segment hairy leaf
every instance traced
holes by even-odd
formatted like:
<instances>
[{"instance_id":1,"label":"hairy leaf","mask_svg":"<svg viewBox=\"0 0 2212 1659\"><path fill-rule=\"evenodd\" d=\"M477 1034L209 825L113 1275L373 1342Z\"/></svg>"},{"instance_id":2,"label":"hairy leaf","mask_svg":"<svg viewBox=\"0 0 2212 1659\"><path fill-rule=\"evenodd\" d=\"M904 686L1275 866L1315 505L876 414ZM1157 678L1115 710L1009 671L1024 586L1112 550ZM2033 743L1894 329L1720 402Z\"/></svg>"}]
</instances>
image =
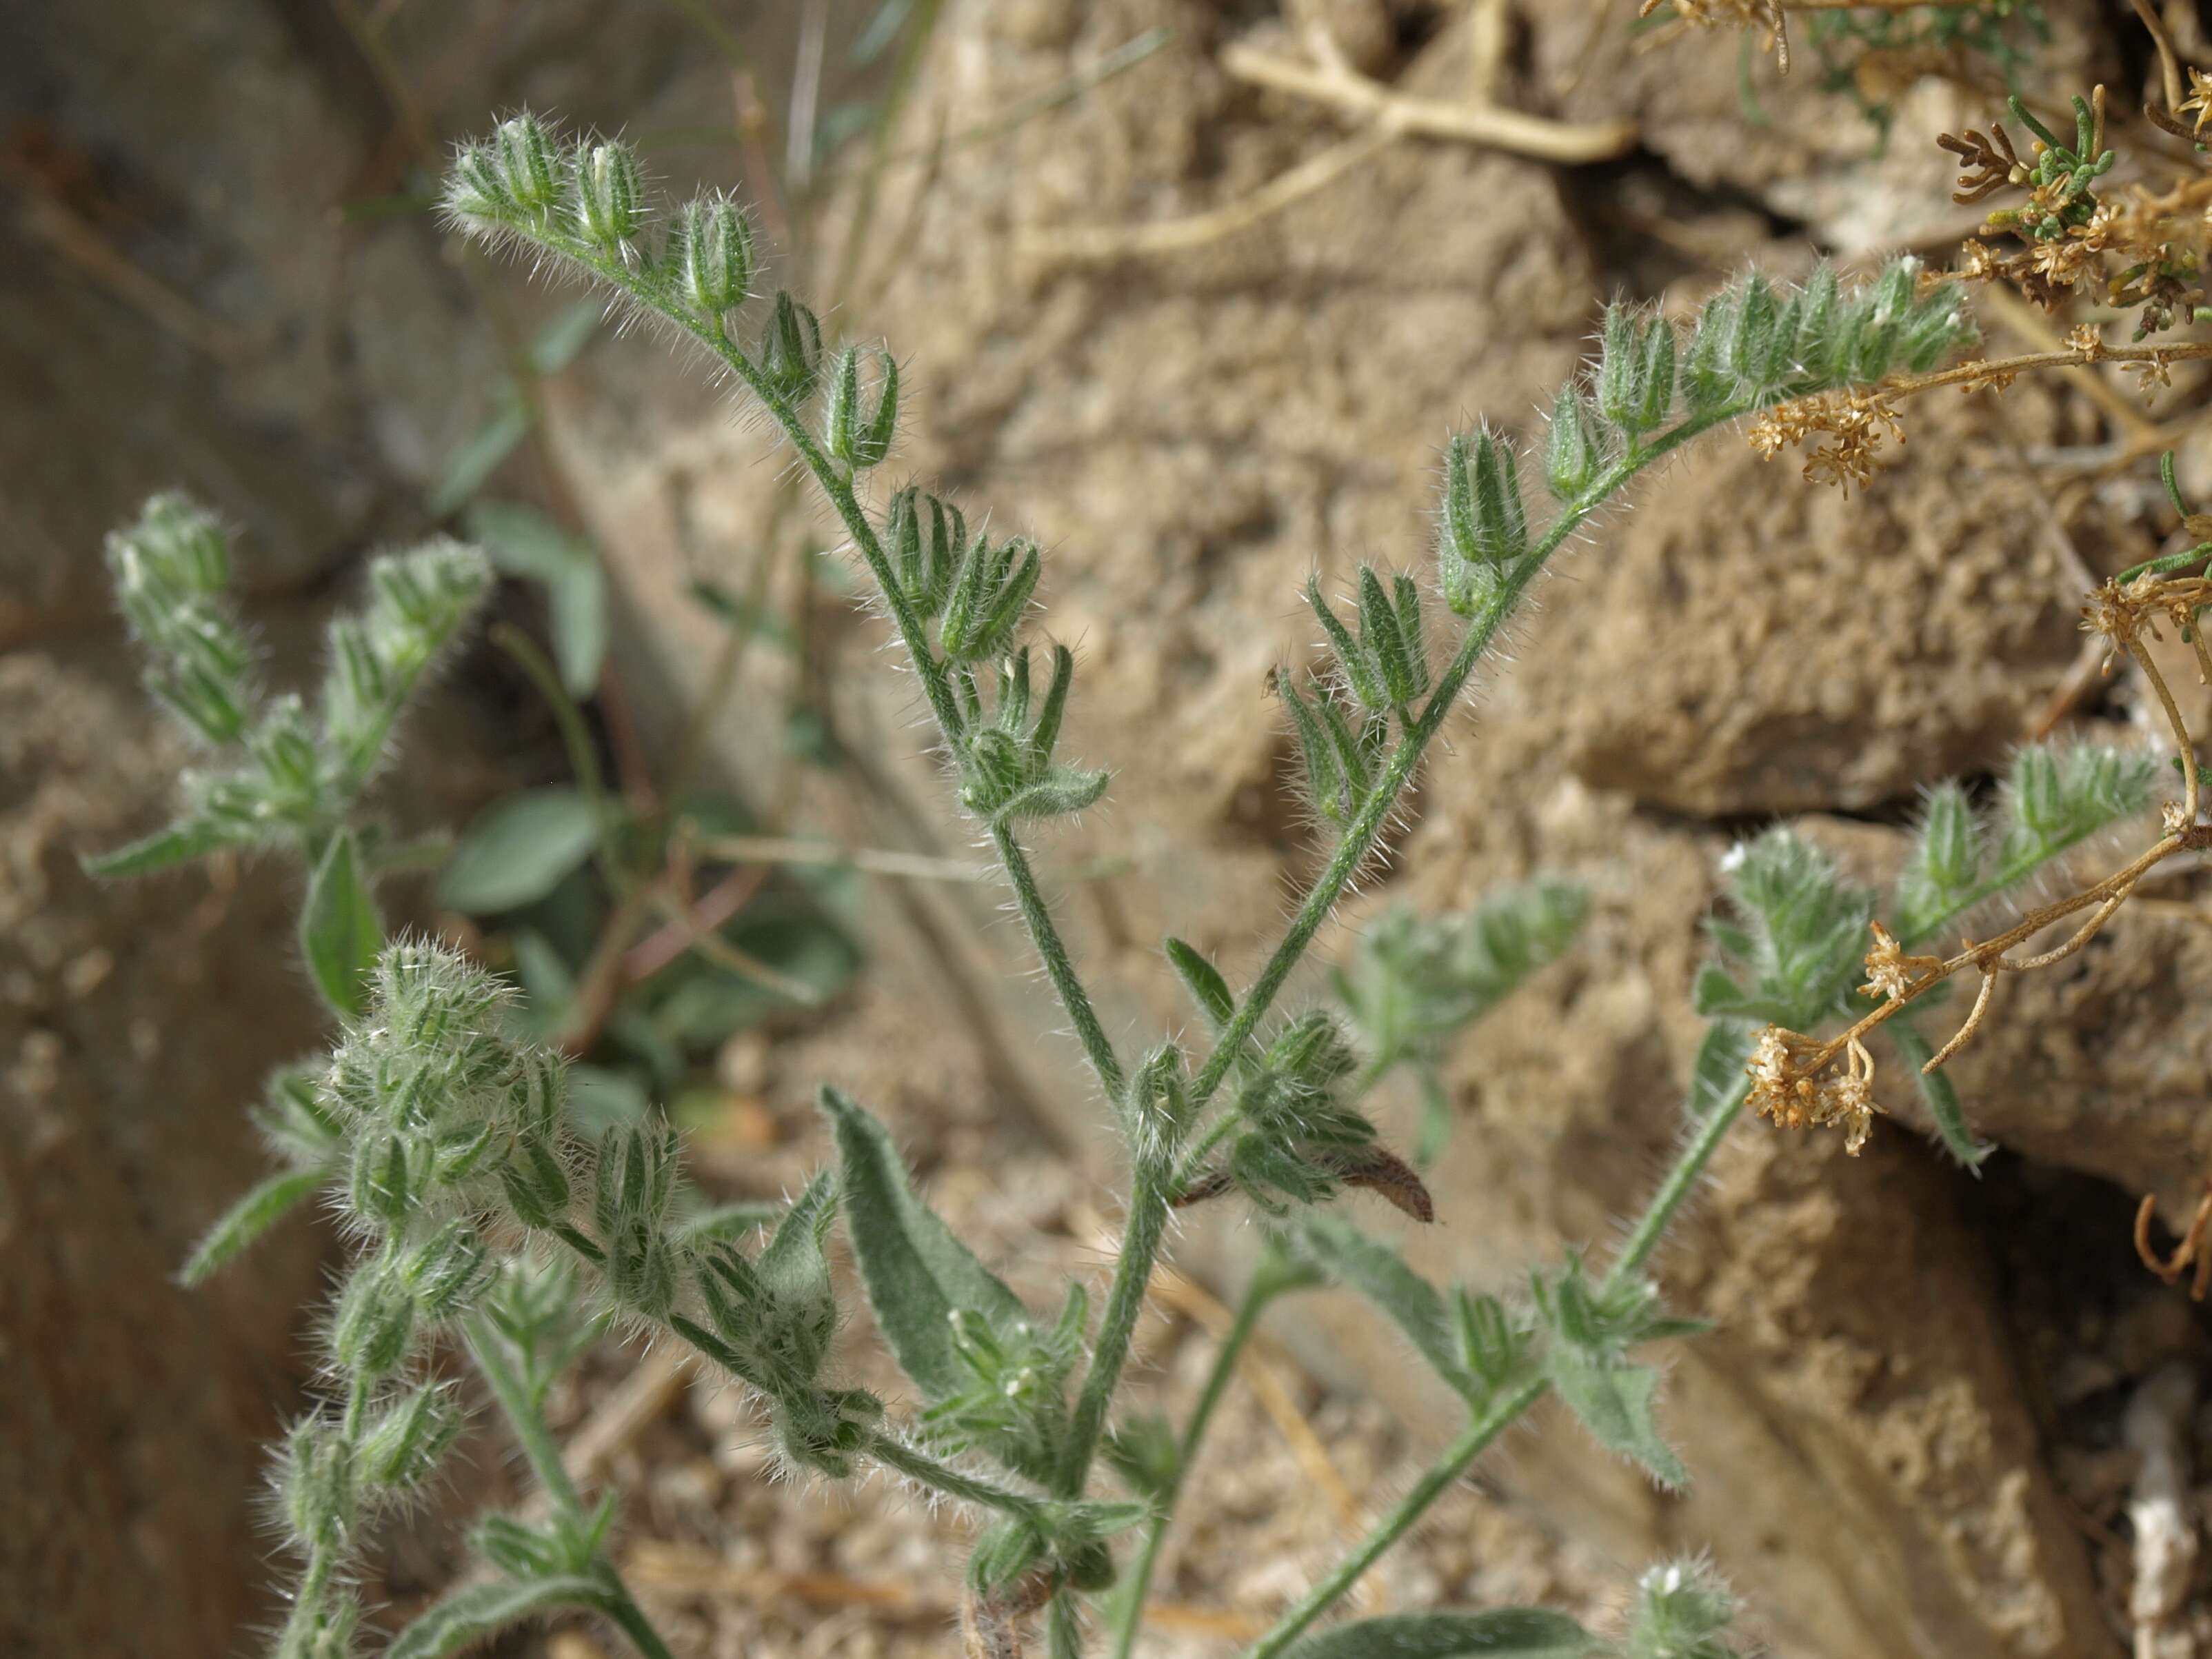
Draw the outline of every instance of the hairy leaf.
<instances>
[{"instance_id":1,"label":"hairy leaf","mask_svg":"<svg viewBox=\"0 0 2212 1659\"><path fill-rule=\"evenodd\" d=\"M447 1595L400 1632L386 1650L386 1659L446 1659L515 1626L570 1608L602 1608L607 1599L605 1588L589 1577L552 1575L523 1581L470 1585Z\"/></svg>"},{"instance_id":2,"label":"hairy leaf","mask_svg":"<svg viewBox=\"0 0 2212 1659\"><path fill-rule=\"evenodd\" d=\"M1690 1086L1685 1103L1685 1118L1692 1124L1703 1122L1709 1114L1747 1089L1745 1069L1753 1047L1753 1033L1748 1026L1724 1018L1711 1023L1701 1042L1692 1067Z\"/></svg>"},{"instance_id":3,"label":"hairy leaf","mask_svg":"<svg viewBox=\"0 0 2212 1659\"><path fill-rule=\"evenodd\" d=\"M221 826L204 821L188 820L170 826L107 853L86 856L81 862L87 873L99 879L112 879L152 873L203 858L230 843L232 839Z\"/></svg>"},{"instance_id":4,"label":"hairy leaf","mask_svg":"<svg viewBox=\"0 0 2212 1659\"><path fill-rule=\"evenodd\" d=\"M1181 939L1170 937L1164 942L1165 953L1193 998L1217 1028L1228 1023L1235 1012L1235 999L1224 976L1201 952Z\"/></svg>"},{"instance_id":5,"label":"hairy leaf","mask_svg":"<svg viewBox=\"0 0 2212 1659\"><path fill-rule=\"evenodd\" d=\"M251 1189L215 1223L196 1245L179 1274L179 1283L195 1288L287 1216L331 1178L331 1171L322 1168L284 1171L270 1176Z\"/></svg>"},{"instance_id":6,"label":"hairy leaf","mask_svg":"<svg viewBox=\"0 0 2212 1659\"><path fill-rule=\"evenodd\" d=\"M1601 1443L1640 1464L1662 1487L1676 1491L1687 1484L1687 1471L1657 1430L1652 1412L1661 1378L1654 1367L1615 1359L1569 1341L1555 1340L1546 1345L1545 1370L1556 1392Z\"/></svg>"},{"instance_id":7,"label":"hairy leaf","mask_svg":"<svg viewBox=\"0 0 2212 1659\"><path fill-rule=\"evenodd\" d=\"M335 835L311 879L299 926L300 943L311 975L327 1004L343 1018L356 1018L365 1006L369 976L384 942L383 930L351 831L343 830Z\"/></svg>"},{"instance_id":8,"label":"hairy leaf","mask_svg":"<svg viewBox=\"0 0 2212 1659\"><path fill-rule=\"evenodd\" d=\"M963 1308L981 1314L992 1326L1009 1328L1027 1321L1027 1311L1015 1295L969 1251L914 1191L904 1164L883 1127L871 1115L834 1088L824 1088L820 1103L833 1127L839 1149L848 1230L878 1324L907 1374L933 1401L951 1398L968 1387L972 1378L957 1348L952 1315Z\"/></svg>"},{"instance_id":9,"label":"hairy leaf","mask_svg":"<svg viewBox=\"0 0 2212 1659\"><path fill-rule=\"evenodd\" d=\"M589 804L572 787L555 787L522 792L495 805L478 817L459 840L435 885L437 901L450 908L474 915L514 909L543 897L590 856L599 830Z\"/></svg>"},{"instance_id":10,"label":"hairy leaf","mask_svg":"<svg viewBox=\"0 0 2212 1659\"><path fill-rule=\"evenodd\" d=\"M1304 1216L1286 1242L1292 1255L1306 1259L1333 1280L1364 1296L1403 1330L1449 1386L1464 1396L1476 1392L1477 1385L1460 1361L1443 1295L1408 1266L1397 1251L1331 1213L1319 1212Z\"/></svg>"}]
</instances>

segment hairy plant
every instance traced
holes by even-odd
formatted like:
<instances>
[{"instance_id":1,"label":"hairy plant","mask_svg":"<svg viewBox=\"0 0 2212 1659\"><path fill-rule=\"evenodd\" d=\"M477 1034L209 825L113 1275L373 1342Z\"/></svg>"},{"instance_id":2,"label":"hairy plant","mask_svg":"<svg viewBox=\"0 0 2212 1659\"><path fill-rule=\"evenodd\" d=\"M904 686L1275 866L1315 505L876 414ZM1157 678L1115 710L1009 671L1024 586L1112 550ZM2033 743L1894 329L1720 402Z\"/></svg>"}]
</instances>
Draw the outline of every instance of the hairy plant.
<instances>
[{"instance_id":1,"label":"hairy plant","mask_svg":"<svg viewBox=\"0 0 2212 1659\"><path fill-rule=\"evenodd\" d=\"M1151 1571L1237 1353L1277 1298L1333 1284L1372 1300L1466 1407L1459 1431L1428 1469L1250 1650L1251 1655L1723 1654L1735 1603L1702 1567L1671 1563L1638 1581L1623 1630L1605 1640L1541 1609L1419 1613L1314 1628L1489 1446L1547 1392L1565 1401L1598 1443L1673 1487L1689 1478L1656 1423L1660 1376L1644 1350L1697 1328L1664 1310L1644 1269L1747 1097L1761 1024L1798 1031L1851 1008L1849 965L1872 904L1786 833L1744 850L1699 1003L1716 1021L1693 1079L1687 1135L1626 1241L1601 1268L1578 1255L1530 1273L1522 1292L1432 1285L1342 1214L1345 1191L1370 1191L1423 1221L1437 1203L1416 1170L1445 1118L1435 1098L1413 1162L1386 1146L1364 1097L1399 1066L1432 1079L1446 1043L1569 944L1586 906L1577 890L1545 880L1453 917L1386 916L1338 975L1340 1012L1279 1007L1293 972L1377 847L1462 694L1552 560L1644 470L1702 433L1779 404L1927 374L1972 335L1960 290L1900 261L1861 287L1824 268L1796 290L1748 274L1682 327L1621 305L1607 311L1597 362L1559 392L1539 454L1483 426L1448 442L1431 567L1419 574L1361 568L1347 597L1307 586L1322 657L1277 677L1326 858L1279 940L1243 991L1187 942L1164 946L1210 1035L1125 1054L1105 1032L1030 860L1027 837L1098 802L1111 778L1063 752L1076 660L1027 636L1046 562L1034 541L993 534L927 490L874 489L902 412L896 358L836 343L794 295L755 296L756 236L738 203L714 195L664 212L619 141L562 137L526 114L457 155L446 207L459 230L585 277L625 312L696 344L782 436L866 572L923 694L952 793L989 843L1127 1154L1123 1237L1099 1305L1079 1285L1053 1310L1029 1307L928 1207L881 1122L834 1086L820 1100L838 1158L754 1242L691 1214L672 1133L639 1123L585 1141L568 1109L568 1073L516 1020L507 986L442 945L384 938L369 887L380 842L361 803L407 694L484 587L483 562L447 544L376 567L372 611L333 626L332 684L319 720L259 693L223 594L228 558L203 516L161 501L112 556L158 693L233 764L222 787L191 777L180 827L106 861L120 874L231 844L294 844L313 867L302 942L341 1029L329 1055L279 1076L265 1117L283 1170L219 1224L188 1271L202 1276L308 1194L323 1194L356 1245L321 1336L331 1401L295 1426L280 1456L280 1511L298 1568L281 1655L349 1652L362 1616L351 1581L369 1519L421 1490L453 1433L459 1407L431 1364L442 1340L466 1349L542 1488L533 1511L478 1528L483 1569L395 1638L395 1653L447 1655L513 1621L565 1607L605 1614L646 1655L665 1653L606 1553L610 1510L579 1494L544 1425L544 1388L599 1325L682 1343L756 1399L789 1467L830 1479L880 1469L972 1520L963 1619L971 1652L1011 1654L1039 1620L1055 1656L1084 1652L1097 1622L1122 1656L1140 1633ZM1899 909L1923 934L1997 895L2141 802L2143 767L2119 755L2029 750L2000 826L1980 829L1956 791L1938 791ZM1249 1202L1270 1240L1195 1412L1179 1432L1125 1407L1126 1361L1175 1207L1207 1201ZM884 1341L915 1389L908 1409L841 1381L831 1346L843 1315L826 1253L841 1225ZM1807 1115L1860 1122L1859 1105L1817 1066ZM2126 632L2197 592L2128 587ZM1876 1024L1933 986L1911 978Z\"/></svg>"}]
</instances>

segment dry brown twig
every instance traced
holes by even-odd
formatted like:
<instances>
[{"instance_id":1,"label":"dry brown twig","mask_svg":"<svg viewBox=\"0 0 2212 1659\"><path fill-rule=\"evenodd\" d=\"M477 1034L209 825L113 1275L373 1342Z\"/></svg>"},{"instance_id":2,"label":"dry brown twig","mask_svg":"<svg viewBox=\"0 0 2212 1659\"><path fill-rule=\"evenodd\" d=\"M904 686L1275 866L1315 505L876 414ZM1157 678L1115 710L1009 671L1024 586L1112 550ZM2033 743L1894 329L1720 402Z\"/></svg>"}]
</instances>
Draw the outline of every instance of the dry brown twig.
<instances>
[{"instance_id":1,"label":"dry brown twig","mask_svg":"<svg viewBox=\"0 0 2212 1659\"><path fill-rule=\"evenodd\" d=\"M2134 1230L2134 1242L2139 1256L2144 1265L2170 1285L2178 1282L2184 1273L2195 1267L2191 1288L2191 1299L2203 1302L2212 1289L2212 1251L2205 1249L2208 1233L2212 1233L2212 1180L2209 1180L2180 1242L2167 1257L2160 1259L2151 1243L2150 1227L2157 1209L2156 1194L2146 1194L2140 1202Z\"/></svg>"}]
</instances>

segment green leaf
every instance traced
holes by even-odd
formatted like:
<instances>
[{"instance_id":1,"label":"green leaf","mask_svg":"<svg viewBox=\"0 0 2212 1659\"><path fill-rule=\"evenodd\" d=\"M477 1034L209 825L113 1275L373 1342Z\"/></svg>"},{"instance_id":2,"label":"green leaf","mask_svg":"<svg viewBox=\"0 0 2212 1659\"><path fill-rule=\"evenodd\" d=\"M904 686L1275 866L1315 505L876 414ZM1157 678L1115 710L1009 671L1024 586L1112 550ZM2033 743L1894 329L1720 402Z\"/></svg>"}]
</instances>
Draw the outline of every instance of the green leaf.
<instances>
[{"instance_id":1,"label":"green leaf","mask_svg":"<svg viewBox=\"0 0 2212 1659\"><path fill-rule=\"evenodd\" d=\"M445 475L427 504L434 517L443 520L466 504L527 436L531 427L530 413L510 390L502 395L497 406L476 434L453 456Z\"/></svg>"},{"instance_id":2,"label":"green leaf","mask_svg":"<svg viewBox=\"0 0 2212 1659\"><path fill-rule=\"evenodd\" d=\"M1218 1029L1228 1024L1235 1013L1235 999L1224 976L1197 949L1178 938L1170 937L1164 945L1166 955L1194 1000Z\"/></svg>"},{"instance_id":3,"label":"green leaf","mask_svg":"<svg viewBox=\"0 0 2212 1659\"><path fill-rule=\"evenodd\" d=\"M1977 1139L1966 1119L1962 1103L1947 1072L1924 1073L1921 1070L1934 1055L1934 1048L1907 1016L1901 1015L1890 1020L1887 1031L1900 1059L1912 1068L1919 1091L1942 1146L1962 1166L1973 1170L1992 1153L1995 1146Z\"/></svg>"},{"instance_id":4,"label":"green leaf","mask_svg":"<svg viewBox=\"0 0 2212 1659\"><path fill-rule=\"evenodd\" d=\"M1408 1266L1396 1250L1331 1213L1319 1212L1304 1217L1289 1242L1291 1253L1310 1261L1331 1279L1364 1296L1403 1330L1449 1387L1464 1396L1478 1393L1478 1385L1459 1362L1443 1295Z\"/></svg>"},{"instance_id":5,"label":"green leaf","mask_svg":"<svg viewBox=\"0 0 2212 1659\"><path fill-rule=\"evenodd\" d=\"M574 787L556 786L519 793L499 802L479 816L460 839L434 887L438 903L465 914L489 914L513 909L543 898L592 854L598 830L590 805Z\"/></svg>"},{"instance_id":6,"label":"green leaf","mask_svg":"<svg viewBox=\"0 0 2212 1659\"><path fill-rule=\"evenodd\" d=\"M1748 1084L1746 1071L1753 1044L1753 1031L1748 1026L1729 1020L1717 1020L1709 1025L1694 1061L1684 1109L1686 1121L1701 1124L1711 1112L1745 1092Z\"/></svg>"},{"instance_id":7,"label":"green leaf","mask_svg":"<svg viewBox=\"0 0 2212 1659\"><path fill-rule=\"evenodd\" d=\"M575 302L552 320L530 344L530 357L533 368L541 374L555 374L572 363L595 335L606 315L605 307L595 300L585 300Z\"/></svg>"},{"instance_id":8,"label":"green leaf","mask_svg":"<svg viewBox=\"0 0 2212 1659\"><path fill-rule=\"evenodd\" d=\"M1390 1614L1349 1622L1304 1638L1288 1650L1284 1659L1580 1659L1600 1651L1600 1644L1571 1617L1542 1608L1501 1608L1475 1613L1433 1612Z\"/></svg>"},{"instance_id":9,"label":"green leaf","mask_svg":"<svg viewBox=\"0 0 2212 1659\"><path fill-rule=\"evenodd\" d=\"M1013 1292L986 1268L913 1191L903 1162L878 1121L835 1089L823 1090L821 1107L830 1120L839 1147L848 1234L879 1326L907 1374L934 1401L951 1399L971 1385L971 1376L956 1348L951 1314L959 1308L981 1312L994 1328L1008 1328L1027 1322L1026 1310Z\"/></svg>"},{"instance_id":10,"label":"green leaf","mask_svg":"<svg viewBox=\"0 0 2212 1659\"><path fill-rule=\"evenodd\" d=\"M383 930L350 830L335 834L311 880L300 923L300 942L311 974L328 1005L343 1018L356 1018L365 1006L369 975L384 945Z\"/></svg>"},{"instance_id":11,"label":"green leaf","mask_svg":"<svg viewBox=\"0 0 2212 1659\"><path fill-rule=\"evenodd\" d=\"M470 535L483 544L495 567L504 572L538 583L546 590L555 654L565 690L580 699L596 690L606 649L608 629L606 580L598 550L591 541L568 533L544 514L517 503L485 500L472 506L466 519Z\"/></svg>"},{"instance_id":12,"label":"green leaf","mask_svg":"<svg viewBox=\"0 0 2212 1659\"><path fill-rule=\"evenodd\" d=\"M1652 1412L1661 1378L1655 1367L1613 1360L1555 1335L1546 1348L1546 1371L1556 1392L1602 1445L1639 1463L1662 1487L1678 1491L1688 1483L1687 1471L1656 1429Z\"/></svg>"},{"instance_id":13,"label":"green leaf","mask_svg":"<svg viewBox=\"0 0 2212 1659\"><path fill-rule=\"evenodd\" d=\"M330 1178L331 1171L319 1167L273 1174L250 1190L216 1222L198 1243L179 1274L179 1282L187 1288L197 1287L295 1209Z\"/></svg>"},{"instance_id":14,"label":"green leaf","mask_svg":"<svg viewBox=\"0 0 2212 1659\"><path fill-rule=\"evenodd\" d=\"M171 826L107 853L84 856L81 862L88 875L104 880L148 874L203 858L228 844L228 838L221 829L210 823L186 821Z\"/></svg>"},{"instance_id":15,"label":"green leaf","mask_svg":"<svg viewBox=\"0 0 2212 1659\"><path fill-rule=\"evenodd\" d=\"M590 1578L568 1576L551 1576L523 1581L470 1585L447 1595L398 1633L385 1650L386 1659L445 1659L521 1623L569 1608L604 1609L607 1598L605 1588Z\"/></svg>"}]
</instances>

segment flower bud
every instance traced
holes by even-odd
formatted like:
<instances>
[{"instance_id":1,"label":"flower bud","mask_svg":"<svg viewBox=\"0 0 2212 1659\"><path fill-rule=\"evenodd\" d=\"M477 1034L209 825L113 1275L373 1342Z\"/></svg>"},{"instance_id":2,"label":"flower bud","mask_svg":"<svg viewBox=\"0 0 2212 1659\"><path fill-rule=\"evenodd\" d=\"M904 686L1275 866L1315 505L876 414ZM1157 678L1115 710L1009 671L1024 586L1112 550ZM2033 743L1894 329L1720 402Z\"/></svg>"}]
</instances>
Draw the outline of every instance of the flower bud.
<instances>
[{"instance_id":1,"label":"flower bud","mask_svg":"<svg viewBox=\"0 0 2212 1659\"><path fill-rule=\"evenodd\" d=\"M277 1480L285 1518L295 1540L310 1548L337 1547L353 1527L359 1510L354 1449L337 1425L313 1417L296 1421L288 1434Z\"/></svg>"},{"instance_id":2,"label":"flower bud","mask_svg":"<svg viewBox=\"0 0 2212 1659\"><path fill-rule=\"evenodd\" d=\"M789 404L803 404L812 393L818 380L822 356L822 343L818 319L811 309L793 299L787 291L779 290L763 331L756 366L773 394Z\"/></svg>"},{"instance_id":3,"label":"flower bud","mask_svg":"<svg viewBox=\"0 0 2212 1659\"><path fill-rule=\"evenodd\" d=\"M928 619L940 615L949 597L951 584L968 543L964 517L956 507L910 484L895 495L890 507L886 538L905 598Z\"/></svg>"},{"instance_id":4,"label":"flower bud","mask_svg":"<svg viewBox=\"0 0 2212 1659\"><path fill-rule=\"evenodd\" d=\"M607 253L618 252L636 236L641 222L641 178L636 155L628 145L617 142L579 144L574 154L575 210L577 227L586 239Z\"/></svg>"},{"instance_id":5,"label":"flower bud","mask_svg":"<svg viewBox=\"0 0 2212 1659\"><path fill-rule=\"evenodd\" d=\"M686 205L677 232L680 246L679 282L686 299L709 318L716 318L745 302L756 261L750 225L740 206L725 197L699 198Z\"/></svg>"},{"instance_id":6,"label":"flower bud","mask_svg":"<svg viewBox=\"0 0 2212 1659\"><path fill-rule=\"evenodd\" d=\"M1517 473L1517 459L1510 443L1484 429L1470 445L1466 434L1455 434L1447 453L1443 514L1445 531L1443 562L1448 603L1461 615L1472 614L1477 584L1464 579L1468 568L1504 567L1524 556L1528 548L1527 518Z\"/></svg>"},{"instance_id":7,"label":"flower bud","mask_svg":"<svg viewBox=\"0 0 2212 1659\"><path fill-rule=\"evenodd\" d=\"M349 1205L357 1214L389 1225L398 1224L426 1197L434 1163L434 1147L415 1132L393 1129L363 1131L355 1141L348 1190Z\"/></svg>"},{"instance_id":8,"label":"flower bud","mask_svg":"<svg viewBox=\"0 0 2212 1659\"><path fill-rule=\"evenodd\" d=\"M1599 365L1595 379L1595 404L1601 416L1610 424L1632 432L1632 421L1639 402L1640 378L1643 370L1642 333L1634 313L1626 304L1617 301L1607 306L1603 319Z\"/></svg>"},{"instance_id":9,"label":"flower bud","mask_svg":"<svg viewBox=\"0 0 2212 1659\"><path fill-rule=\"evenodd\" d=\"M426 1384L404 1394L384 1408L365 1430L358 1449L357 1467L360 1476L372 1485L404 1492L418 1486L434 1471L462 1427L462 1416L447 1388Z\"/></svg>"},{"instance_id":10,"label":"flower bud","mask_svg":"<svg viewBox=\"0 0 2212 1659\"><path fill-rule=\"evenodd\" d=\"M558 192L558 174L552 137L542 123L526 112L499 124L492 141L499 177L509 198L524 209L535 213L552 205Z\"/></svg>"},{"instance_id":11,"label":"flower bud","mask_svg":"<svg viewBox=\"0 0 2212 1659\"><path fill-rule=\"evenodd\" d=\"M551 1228L566 1217L572 1191L565 1168L545 1137L532 1133L520 1137L509 1160L499 1171L502 1186L516 1218L527 1227L541 1229Z\"/></svg>"},{"instance_id":12,"label":"flower bud","mask_svg":"<svg viewBox=\"0 0 2212 1659\"><path fill-rule=\"evenodd\" d=\"M369 1263L357 1269L343 1292L331 1333L331 1352L343 1369L355 1377L373 1382L395 1373L407 1358L415 1332L416 1303L410 1288L383 1263Z\"/></svg>"},{"instance_id":13,"label":"flower bud","mask_svg":"<svg viewBox=\"0 0 2212 1659\"><path fill-rule=\"evenodd\" d=\"M1593 426L1593 413L1585 397L1571 385L1562 388L1556 401L1551 422L1546 457L1547 482L1555 498L1565 505L1577 501L1596 479L1602 462Z\"/></svg>"},{"instance_id":14,"label":"flower bud","mask_svg":"<svg viewBox=\"0 0 2212 1659\"><path fill-rule=\"evenodd\" d=\"M892 443L898 407L899 382L896 363L888 351L878 350L879 393L872 413L863 404L856 349L849 347L841 352L832 376L830 400L825 420L827 446L832 454L861 471L878 465L887 457Z\"/></svg>"}]
</instances>

